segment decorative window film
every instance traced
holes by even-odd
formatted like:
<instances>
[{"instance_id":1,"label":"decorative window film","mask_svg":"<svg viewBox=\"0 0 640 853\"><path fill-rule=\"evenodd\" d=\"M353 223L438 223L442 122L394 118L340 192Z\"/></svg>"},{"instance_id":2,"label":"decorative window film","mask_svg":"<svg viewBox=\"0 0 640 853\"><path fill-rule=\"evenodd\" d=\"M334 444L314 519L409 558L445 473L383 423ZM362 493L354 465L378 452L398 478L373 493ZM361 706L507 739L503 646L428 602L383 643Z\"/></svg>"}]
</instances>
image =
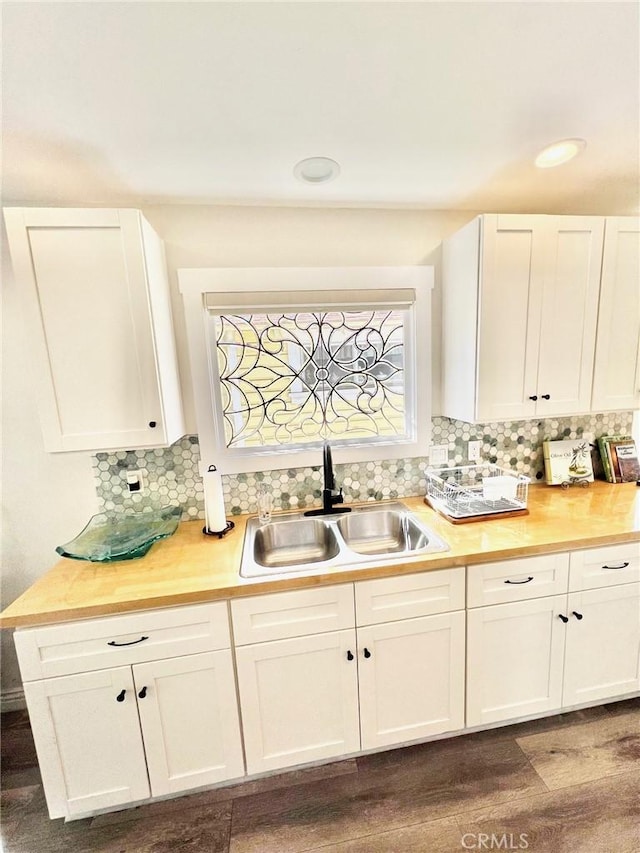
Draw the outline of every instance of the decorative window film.
<instances>
[{"instance_id":1,"label":"decorative window film","mask_svg":"<svg viewBox=\"0 0 640 853\"><path fill-rule=\"evenodd\" d=\"M361 442L410 438L412 424L411 396L405 363L409 349L410 310L384 307L364 310L312 310L292 312L222 313L212 318L225 444L229 448L301 446L324 439L336 442Z\"/></svg>"},{"instance_id":2,"label":"decorative window film","mask_svg":"<svg viewBox=\"0 0 640 853\"><path fill-rule=\"evenodd\" d=\"M335 447L334 461L340 464L425 456L429 445L431 369L431 296L434 269L424 266L403 267L291 267L227 268L179 270L179 285L184 300L194 404L203 472L213 463L223 475L316 466L321 462L320 445L326 439Z\"/></svg>"}]
</instances>

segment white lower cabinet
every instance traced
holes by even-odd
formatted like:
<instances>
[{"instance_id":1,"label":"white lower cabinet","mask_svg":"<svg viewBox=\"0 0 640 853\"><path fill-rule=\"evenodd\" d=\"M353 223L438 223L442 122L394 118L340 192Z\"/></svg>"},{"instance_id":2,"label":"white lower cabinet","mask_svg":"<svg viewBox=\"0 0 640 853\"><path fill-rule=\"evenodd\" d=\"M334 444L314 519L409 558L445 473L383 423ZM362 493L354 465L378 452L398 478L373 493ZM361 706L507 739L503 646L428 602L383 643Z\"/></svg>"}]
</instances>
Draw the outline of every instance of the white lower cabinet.
<instances>
[{"instance_id":1,"label":"white lower cabinet","mask_svg":"<svg viewBox=\"0 0 640 853\"><path fill-rule=\"evenodd\" d=\"M114 669L78 674L28 683L24 687L49 813L52 818L72 816L117 806L149 797L150 792L131 667L120 667Z\"/></svg>"},{"instance_id":2,"label":"white lower cabinet","mask_svg":"<svg viewBox=\"0 0 640 853\"><path fill-rule=\"evenodd\" d=\"M524 568L526 577L514 587L503 587L503 594L515 597L522 594L524 580L531 581L530 593L543 596L486 607L472 605L481 603L483 597L470 598L467 614L467 727L473 727L625 696L640 690L640 584L637 580L640 553L637 542L570 553L568 576L564 570L558 574L555 584L556 593L564 583L564 594L544 596L547 586L534 584L534 564L525 560L514 560L503 563L505 577ZM482 573L497 577L497 563L488 571L482 567L469 567L469 592L480 585L478 578ZM478 576L472 583L471 572L477 572Z\"/></svg>"},{"instance_id":3,"label":"white lower cabinet","mask_svg":"<svg viewBox=\"0 0 640 853\"><path fill-rule=\"evenodd\" d=\"M358 691L355 629L340 631L244 646L236 649L238 684L242 711L244 738L248 773L257 773L358 751L360 747L358 712Z\"/></svg>"},{"instance_id":4,"label":"white lower cabinet","mask_svg":"<svg viewBox=\"0 0 640 853\"><path fill-rule=\"evenodd\" d=\"M273 594L232 602L238 681L248 773L257 773L388 745L398 744L464 728L464 652L465 646L464 569L452 569L356 583L355 588L351 585ZM274 631L287 638L255 643L251 639L273 635ZM328 619L340 631L318 632Z\"/></svg>"},{"instance_id":5,"label":"white lower cabinet","mask_svg":"<svg viewBox=\"0 0 640 853\"><path fill-rule=\"evenodd\" d=\"M559 614L564 614L566 606L566 594L468 610L467 675L467 726L471 727L555 710L561 707L565 630Z\"/></svg>"},{"instance_id":6,"label":"white lower cabinet","mask_svg":"<svg viewBox=\"0 0 640 853\"><path fill-rule=\"evenodd\" d=\"M256 773L387 745L397 744L464 728L464 651L465 621L464 611L359 628L350 630L247 646L236 649L237 666L248 773Z\"/></svg>"},{"instance_id":7,"label":"white lower cabinet","mask_svg":"<svg viewBox=\"0 0 640 853\"><path fill-rule=\"evenodd\" d=\"M244 775L244 763L226 601L172 609L22 630L16 633L16 647L25 682L24 687L50 817L70 817L116 807L155 796L188 790ZM53 663L58 677L33 678ZM183 656L184 649L206 646L211 650ZM87 661L104 668L81 672L76 671ZM160 660L146 660L161 648L165 657Z\"/></svg>"},{"instance_id":8,"label":"white lower cabinet","mask_svg":"<svg viewBox=\"0 0 640 853\"><path fill-rule=\"evenodd\" d=\"M640 690L640 583L569 593L567 613L565 663L563 705L567 706L596 701Z\"/></svg>"},{"instance_id":9,"label":"white lower cabinet","mask_svg":"<svg viewBox=\"0 0 640 853\"><path fill-rule=\"evenodd\" d=\"M362 748L366 750L409 741L464 728L465 613L460 611L358 628L360 713Z\"/></svg>"},{"instance_id":10,"label":"white lower cabinet","mask_svg":"<svg viewBox=\"0 0 640 853\"><path fill-rule=\"evenodd\" d=\"M227 601L18 630L15 640L50 817L79 816L242 777L245 760L250 775L405 743L634 694L640 689L640 548L638 542L554 555L544 555L470 567L449 569L233 599L230 604L235 642L232 650Z\"/></svg>"},{"instance_id":11,"label":"white lower cabinet","mask_svg":"<svg viewBox=\"0 0 640 853\"><path fill-rule=\"evenodd\" d=\"M244 772L242 748L231 650L225 650L135 665L133 670L152 797L186 790L241 776Z\"/></svg>"},{"instance_id":12,"label":"white lower cabinet","mask_svg":"<svg viewBox=\"0 0 640 853\"><path fill-rule=\"evenodd\" d=\"M25 693L51 817L78 815L155 796L182 791L236 777L244 774L240 731L230 649L137 665L110 669L25 683Z\"/></svg>"}]
</instances>

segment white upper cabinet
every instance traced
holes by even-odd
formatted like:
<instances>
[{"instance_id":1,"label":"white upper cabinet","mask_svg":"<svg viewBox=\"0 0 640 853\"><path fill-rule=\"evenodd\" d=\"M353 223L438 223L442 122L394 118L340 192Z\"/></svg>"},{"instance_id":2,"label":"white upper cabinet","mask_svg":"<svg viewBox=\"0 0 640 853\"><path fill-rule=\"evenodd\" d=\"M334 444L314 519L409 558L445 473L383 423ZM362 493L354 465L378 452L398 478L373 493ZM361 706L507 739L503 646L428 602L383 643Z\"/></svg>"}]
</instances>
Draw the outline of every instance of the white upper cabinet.
<instances>
[{"instance_id":1,"label":"white upper cabinet","mask_svg":"<svg viewBox=\"0 0 640 853\"><path fill-rule=\"evenodd\" d=\"M604 250L595 360L592 406L594 411L627 410L640 407L640 217L613 217L606 220Z\"/></svg>"},{"instance_id":2,"label":"white upper cabinet","mask_svg":"<svg viewBox=\"0 0 640 853\"><path fill-rule=\"evenodd\" d=\"M139 211L119 209L56 209L15 208L4 211L16 282L22 294L28 344L37 370L38 404L46 451L88 451L168 446L184 434L181 399L163 244Z\"/></svg>"},{"instance_id":3,"label":"white upper cabinet","mask_svg":"<svg viewBox=\"0 0 640 853\"><path fill-rule=\"evenodd\" d=\"M481 215L444 243L443 254L443 415L471 422L566 415L590 411L604 222L603 217L523 215Z\"/></svg>"}]
</instances>

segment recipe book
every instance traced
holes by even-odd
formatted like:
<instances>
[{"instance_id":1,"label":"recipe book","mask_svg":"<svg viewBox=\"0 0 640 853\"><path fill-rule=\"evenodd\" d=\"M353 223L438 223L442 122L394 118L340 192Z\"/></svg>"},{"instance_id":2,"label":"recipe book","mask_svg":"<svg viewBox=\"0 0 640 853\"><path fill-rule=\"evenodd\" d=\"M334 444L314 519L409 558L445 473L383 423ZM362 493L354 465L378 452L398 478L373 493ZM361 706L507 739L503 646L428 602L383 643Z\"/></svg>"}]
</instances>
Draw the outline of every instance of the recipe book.
<instances>
[{"instance_id":1,"label":"recipe book","mask_svg":"<svg viewBox=\"0 0 640 853\"><path fill-rule=\"evenodd\" d=\"M640 480L640 466L636 446L634 440L623 440L619 441L614 441L609 444L611 456L613 474L615 478L615 482L631 482Z\"/></svg>"},{"instance_id":2,"label":"recipe book","mask_svg":"<svg viewBox=\"0 0 640 853\"><path fill-rule=\"evenodd\" d=\"M607 481L612 483L629 481L640 477L640 475L632 477L633 463L628 460L637 459L637 453L635 449L635 443L631 435L627 434L616 434L600 436L597 441ZM632 449L623 451L625 475L629 480L623 480L618 460L617 447L627 447Z\"/></svg>"},{"instance_id":3,"label":"recipe book","mask_svg":"<svg viewBox=\"0 0 640 853\"><path fill-rule=\"evenodd\" d=\"M544 440L543 445L543 452L547 485L557 485L579 481L593 481L594 477L589 442L580 438L566 440Z\"/></svg>"}]
</instances>

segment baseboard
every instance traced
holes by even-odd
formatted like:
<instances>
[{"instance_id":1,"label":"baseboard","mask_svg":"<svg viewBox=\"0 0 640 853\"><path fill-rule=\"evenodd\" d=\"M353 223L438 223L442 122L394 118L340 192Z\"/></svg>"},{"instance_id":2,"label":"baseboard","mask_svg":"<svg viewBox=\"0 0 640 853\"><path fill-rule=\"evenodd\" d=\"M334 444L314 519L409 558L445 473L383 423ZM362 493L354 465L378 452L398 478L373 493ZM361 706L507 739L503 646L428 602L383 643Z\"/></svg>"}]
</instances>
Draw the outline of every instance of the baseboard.
<instances>
[{"instance_id":1,"label":"baseboard","mask_svg":"<svg viewBox=\"0 0 640 853\"><path fill-rule=\"evenodd\" d=\"M0 695L0 711L2 713L11 711L24 710L26 707L24 692L22 687L19 687L11 689L5 690Z\"/></svg>"}]
</instances>

